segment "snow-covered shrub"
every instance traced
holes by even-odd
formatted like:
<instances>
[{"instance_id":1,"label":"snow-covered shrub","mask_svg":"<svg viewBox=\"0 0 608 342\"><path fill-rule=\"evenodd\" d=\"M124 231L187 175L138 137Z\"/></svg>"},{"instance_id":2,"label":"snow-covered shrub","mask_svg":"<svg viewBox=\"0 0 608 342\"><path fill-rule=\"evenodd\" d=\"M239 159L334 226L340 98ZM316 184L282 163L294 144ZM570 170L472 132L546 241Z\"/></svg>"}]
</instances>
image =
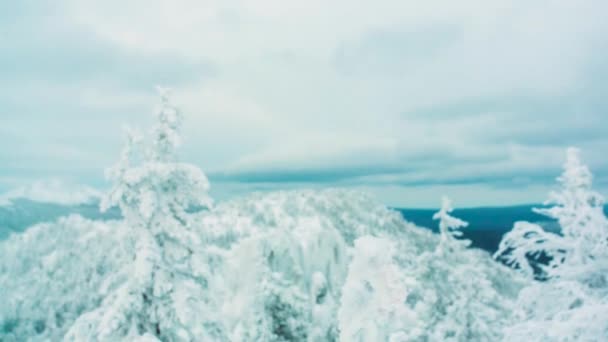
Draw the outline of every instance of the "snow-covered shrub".
<instances>
[{"instance_id":1,"label":"snow-covered shrub","mask_svg":"<svg viewBox=\"0 0 608 342\"><path fill-rule=\"evenodd\" d=\"M513 229L504 236L500 243L498 251L495 253L495 257L507 265L516 269L520 272L531 278L544 279L555 274L557 269L563 264L571 246L562 236L555 233L545 231L540 225L523 221L515 223Z\"/></svg>"}]
</instances>

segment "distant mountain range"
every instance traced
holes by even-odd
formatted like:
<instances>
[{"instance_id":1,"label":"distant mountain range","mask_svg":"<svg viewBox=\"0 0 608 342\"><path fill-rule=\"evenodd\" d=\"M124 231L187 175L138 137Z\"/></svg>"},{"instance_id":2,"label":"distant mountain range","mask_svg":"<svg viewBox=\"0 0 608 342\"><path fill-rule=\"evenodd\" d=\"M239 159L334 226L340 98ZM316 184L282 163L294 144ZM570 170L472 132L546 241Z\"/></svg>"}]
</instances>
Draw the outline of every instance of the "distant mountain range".
<instances>
[{"instance_id":1,"label":"distant mountain range","mask_svg":"<svg viewBox=\"0 0 608 342\"><path fill-rule=\"evenodd\" d=\"M121 215L120 211L116 209L112 209L105 213L99 212L99 204L95 201L89 203L74 205L69 205L34 201L27 199L13 199L9 205L0 206L0 240L4 239L12 232L19 232L35 224L45 222L54 221L60 217L72 214L78 214L86 218L98 220L119 219Z\"/></svg>"},{"instance_id":2,"label":"distant mountain range","mask_svg":"<svg viewBox=\"0 0 608 342\"><path fill-rule=\"evenodd\" d=\"M455 209L452 214L457 217L469 222L469 226L463 229L463 237L472 241L472 246L486 250L492 253L496 251L503 235L512 229L514 223L518 221L536 222L548 230L558 230L557 222L536 213L532 209L542 207L542 205L521 205L519 206L495 207L467 208L465 209ZM432 219L433 215L438 209L413 209L397 208L396 210L400 212L405 219L418 225L424 227L429 227L436 232L438 231L438 222ZM604 209L608 216L608 205Z\"/></svg>"}]
</instances>

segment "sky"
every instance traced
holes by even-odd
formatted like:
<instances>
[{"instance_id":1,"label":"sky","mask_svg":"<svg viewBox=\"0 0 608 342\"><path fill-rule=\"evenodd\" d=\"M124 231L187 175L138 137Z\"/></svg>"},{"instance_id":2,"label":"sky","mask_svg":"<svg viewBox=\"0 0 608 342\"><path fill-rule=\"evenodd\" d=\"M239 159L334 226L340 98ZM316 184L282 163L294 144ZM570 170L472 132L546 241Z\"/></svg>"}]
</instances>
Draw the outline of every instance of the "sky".
<instances>
[{"instance_id":1,"label":"sky","mask_svg":"<svg viewBox=\"0 0 608 342\"><path fill-rule=\"evenodd\" d=\"M0 192L48 178L105 188L103 170L118 159L124 125L149 128L157 101L155 85L172 87L175 102L185 115L184 143L179 158L199 166L210 176L213 197L224 199L254 191L305 188L345 187L367 191L388 205L406 207L437 207L443 194L451 196L457 206L487 206L542 202L559 174L566 146L578 146L594 174L596 188L608 196L608 162L605 157L608 145L608 41L607 0L554 1L524 0L427 1L393 0L366 1L192 0L99 1L79 0L0 1Z\"/></svg>"}]
</instances>

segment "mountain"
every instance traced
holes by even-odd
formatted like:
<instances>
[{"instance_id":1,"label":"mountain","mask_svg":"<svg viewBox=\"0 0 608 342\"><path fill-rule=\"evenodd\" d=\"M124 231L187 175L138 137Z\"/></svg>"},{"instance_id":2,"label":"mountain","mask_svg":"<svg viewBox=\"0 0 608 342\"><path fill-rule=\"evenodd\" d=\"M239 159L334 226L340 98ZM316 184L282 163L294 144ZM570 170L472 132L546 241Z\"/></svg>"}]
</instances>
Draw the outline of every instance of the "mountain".
<instances>
[{"instance_id":1,"label":"mountain","mask_svg":"<svg viewBox=\"0 0 608 342\"><path fill-rule=\"evenodd\" d=\"M510 231L516 221L542 222L549 226L552 222L543 216L533 212L532 209L536 207L542 207L539 205L521 205L519 206L470 208L453 210L454 215L469 223L469 226L463 229L463 238L468 239L472 241L472 246L480 248L492 253L496 251L502 237L506 232ZM437 232L437 224L432 218L437 209L414 209L400 208L396 210L403 215L404 219L423 227L430 227L433 231Z\"/></svg>"},{"instance_id":2,"label":"mountain","mask_svg":"<svg viewBox=\"0 0 608 342\"><path fill-rule=\"evenodd\" d=\"M514 323L512 306L520 290L527 282L511 270L496 263L487 253L459 245L440 247L440 236L402 219L401 215L361 193L338 190L298 191L258 194L220 203L211 210L190 213L182 236L166 237L161 247L147 239L147 232L131 228L122 220L103 221L86 219L76 215L32 227L0 242L0 287L6 300L0 307L0 341L86 340L117 341L199 340L212 341L377 341L440 340L499 340L504 328ZM159 265L153 272L146 265L151 260ZM155 273L152 279L145 278L149 271Z\"/></svg>"},{"instance_id":3,"label":"mountain","mask_svg":"<svg viewBox=\"0 0 608 342\"><path fill-rule=\"evenodd\" d=\"M62 217L76 214L88 219L97 220L103 220L118 219L122 217L118 209L112 209L104 213L100 213L98 200L94 200L89 202L75 205L41 202L29 199L21 198L13 199L9 205L0 206L0 240L6 239L8 235L14 232L22 232L26 229L36 224L47 222L53 222Z\"/></svg>"}]
</instances>

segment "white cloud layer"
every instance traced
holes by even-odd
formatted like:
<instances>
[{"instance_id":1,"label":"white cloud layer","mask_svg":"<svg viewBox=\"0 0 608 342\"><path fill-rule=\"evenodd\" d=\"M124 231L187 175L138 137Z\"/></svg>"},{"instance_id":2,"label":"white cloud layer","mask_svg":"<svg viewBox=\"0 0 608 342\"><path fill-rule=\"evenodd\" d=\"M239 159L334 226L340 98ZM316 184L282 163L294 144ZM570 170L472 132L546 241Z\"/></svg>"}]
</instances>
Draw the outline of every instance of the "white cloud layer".
<instances>
[{"instance_id":1,"label":"white cloud layer","mask_svg":"<svg viewBox=\"0 0 608 342\"><path fill-rule=\"evenodd\" d=\"M370 187L391 203L401 190L404 197L417 186L433 184L428 193L438 198L441 187L474 183L479 197L471 200L456 198L459 203L520 202L525 200L508 193L530 194L530 201L540 200L532 183L544 188L559 171L564 146L579 145L596 173L599 185L608 188L608 165L602 153L608 145L606 85L608 48L608 3L602 0L562 1L361 1L227 1L161 0L111 1L64 0L48 8L29 1L6 7L0 22L12 35L6 44L8 53L0 59L9 73L0 100L7 115L0 117L0 132L12 146L0 148L0 162L8 166L0 175L0 188L45 175L44 171L89 182L117 155L121 122L146 125L153 104L152 83L172 85L188 119L183 156L209 171L228 195L271 184L269 188L328 185Z\"/></svg>"}]
</instances>

